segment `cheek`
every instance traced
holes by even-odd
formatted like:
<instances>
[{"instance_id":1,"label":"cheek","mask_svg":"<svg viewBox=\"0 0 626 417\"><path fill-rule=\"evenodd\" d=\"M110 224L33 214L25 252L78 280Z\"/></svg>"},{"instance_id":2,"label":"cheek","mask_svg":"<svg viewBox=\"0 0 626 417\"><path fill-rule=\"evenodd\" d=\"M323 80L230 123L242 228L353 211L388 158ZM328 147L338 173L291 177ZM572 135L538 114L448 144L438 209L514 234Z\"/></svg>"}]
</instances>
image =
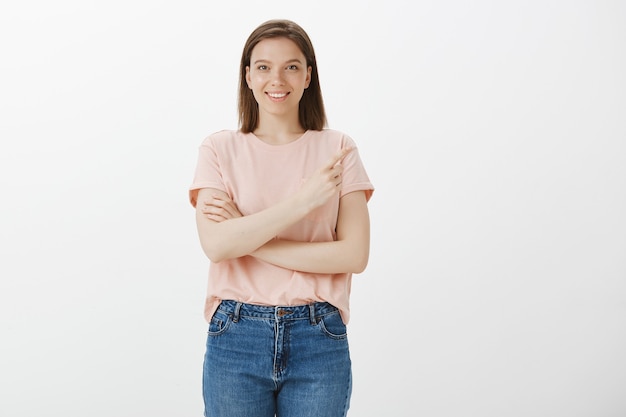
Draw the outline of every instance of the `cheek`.
<instances>
[{"instance_id":1,"label":"cheek","mask_svg":"<svg viewBox=\"0 0 626 417\"><path fill-rule=\"evenodd\" d=\"M256 88L260 88L264 86L266 81L265 81L264 77L260 76L256 75L258 76L253 76L249 77L249 86L254 89Z\"/></svg>"},{"instance_id":2,"label":"cheek","mask_svg":"<svg viewBox=\"0 0 626 417\"><path fill-rule=\"evenodd\" d=\"M308 85L308 81L306 75L307 74L303 75L297 74L299 75L295 75L289 79L290 83L294 85L302 86L306 87Z\"/></svg>"}]
</instances>

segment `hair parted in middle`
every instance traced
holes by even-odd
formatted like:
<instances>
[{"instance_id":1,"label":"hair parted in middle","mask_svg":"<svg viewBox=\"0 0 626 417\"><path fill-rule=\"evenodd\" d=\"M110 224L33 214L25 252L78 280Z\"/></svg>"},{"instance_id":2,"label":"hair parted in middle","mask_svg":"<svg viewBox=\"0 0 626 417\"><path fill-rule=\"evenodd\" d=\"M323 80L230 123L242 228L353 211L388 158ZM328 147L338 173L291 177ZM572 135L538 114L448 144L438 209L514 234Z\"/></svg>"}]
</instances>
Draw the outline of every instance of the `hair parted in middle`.
<instances>
[{"instance_id":1,"label":"hair parted in middle","mask_svg":"<svg viewBox=\"0 0 626 417\"><path fill-rule=\"evenodd\" d=\"M281 19L274 19L261 24L251 33L246 42L243 50L240 65L240 79L238 100L239 122L241 131L245 133L253 132L257 128L259 120L259 112L258 105L252 92L249 88L246 81L246 67L249 67L253 49L261 40L273 38L287 38L296 44L306 58L306 64L312 68L310 84L305 90L299 104L299 122L305 130L321 130L327 125L327 121L324 107L313 45L308 35L299 25L292 21Z\"/></svg>"}]
</instances>

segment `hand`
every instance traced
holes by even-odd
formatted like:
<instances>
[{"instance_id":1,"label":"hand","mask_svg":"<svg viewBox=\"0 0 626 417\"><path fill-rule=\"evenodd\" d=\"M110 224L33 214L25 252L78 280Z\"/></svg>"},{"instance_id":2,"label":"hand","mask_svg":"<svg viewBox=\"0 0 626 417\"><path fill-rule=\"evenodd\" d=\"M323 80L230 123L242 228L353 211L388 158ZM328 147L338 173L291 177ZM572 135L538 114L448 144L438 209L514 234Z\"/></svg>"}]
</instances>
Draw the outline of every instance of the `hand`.
<instances>
[{"instance_id":1,"label":"hand","mask_svg":"<svg viewBox=\"0 0 626 417\"><path fill-rule=\"evenodd\" d=\"M343 149L336 154L325 164L319 169L308 179L305 182L300 189L299 192L312 209L316 208L324 204L334 195L340 190L340 186L342 182L342 173L343 169L341 162L345 156L354 150L353 147Z\"/></svg>"},{"instance_id":2,"label":"hand","mask_svg":"<svg viewBox=\"0 0 626 417\"><path fill-rule=\"evenodd\" d=\"M242 217L242 215L239 211L235 203L226 195L213 194L211 200L205 200L202 211L206 216L209 219L219 223L220 222L234 218Z\"/></svg>"}]
</instances>

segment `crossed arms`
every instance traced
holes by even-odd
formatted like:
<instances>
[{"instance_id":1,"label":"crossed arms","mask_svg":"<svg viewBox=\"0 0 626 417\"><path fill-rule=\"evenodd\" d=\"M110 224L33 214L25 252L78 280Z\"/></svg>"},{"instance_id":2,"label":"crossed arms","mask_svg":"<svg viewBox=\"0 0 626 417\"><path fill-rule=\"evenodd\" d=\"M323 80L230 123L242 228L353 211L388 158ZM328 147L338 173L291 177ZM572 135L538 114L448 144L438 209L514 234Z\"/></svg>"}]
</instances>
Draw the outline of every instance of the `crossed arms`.
<instances>
[{"instance_id":1,"label":"crossed arms","mask_svg":"<svg viewBox=\"0 0 626 417\"><path fill-rule=\"evenodd\" d=\"M307 180L295 194L262 211L243 217L235 204L223 191L207 188L198 191L196 210L196 221L202 249L212 262L216 262L248 255L281 267L311 273L360 273L365 269L369 256L370 227L365 191L354 191L340 198L335 240L326 242L303 242L274 239L279 233L299 221L316 208L322 205L340 190L342 168L340 161L353 149L347 148L338 153Z\"/></svg>"}]
</instances>

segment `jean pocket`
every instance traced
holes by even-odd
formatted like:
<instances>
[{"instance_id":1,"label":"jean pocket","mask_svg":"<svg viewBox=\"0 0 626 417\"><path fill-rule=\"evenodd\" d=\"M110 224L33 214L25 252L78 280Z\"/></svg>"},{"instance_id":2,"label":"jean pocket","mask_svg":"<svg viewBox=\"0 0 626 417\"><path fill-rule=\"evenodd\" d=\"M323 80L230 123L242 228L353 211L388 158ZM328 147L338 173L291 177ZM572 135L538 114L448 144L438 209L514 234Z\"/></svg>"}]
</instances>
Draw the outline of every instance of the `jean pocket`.
<instances>
[{"instance_id":1,"label":"jean pocket","mask_svg":"<svg viewBox=\"0 0 626 417\"><path fill-rule=\"evenodd\" d=\"M344 324L338 311L321 317L320 322L320 327L323 333L327 336L333 339L343 339L347 338L347 328L345 324Z\"/></svg>"},{"instance_id":2,"label":"jean pocket","mask_svg":"<svg viewBox=\"0 0 626 417\"><path fill-rule=\"evenodd\" d=\"M213 336L219 335L224 333L229 327L232 321L231 316L228 314L219 310L217 310L214 314L210 321L208 331L208 335Z\"/></svg>"}]
</instances>

